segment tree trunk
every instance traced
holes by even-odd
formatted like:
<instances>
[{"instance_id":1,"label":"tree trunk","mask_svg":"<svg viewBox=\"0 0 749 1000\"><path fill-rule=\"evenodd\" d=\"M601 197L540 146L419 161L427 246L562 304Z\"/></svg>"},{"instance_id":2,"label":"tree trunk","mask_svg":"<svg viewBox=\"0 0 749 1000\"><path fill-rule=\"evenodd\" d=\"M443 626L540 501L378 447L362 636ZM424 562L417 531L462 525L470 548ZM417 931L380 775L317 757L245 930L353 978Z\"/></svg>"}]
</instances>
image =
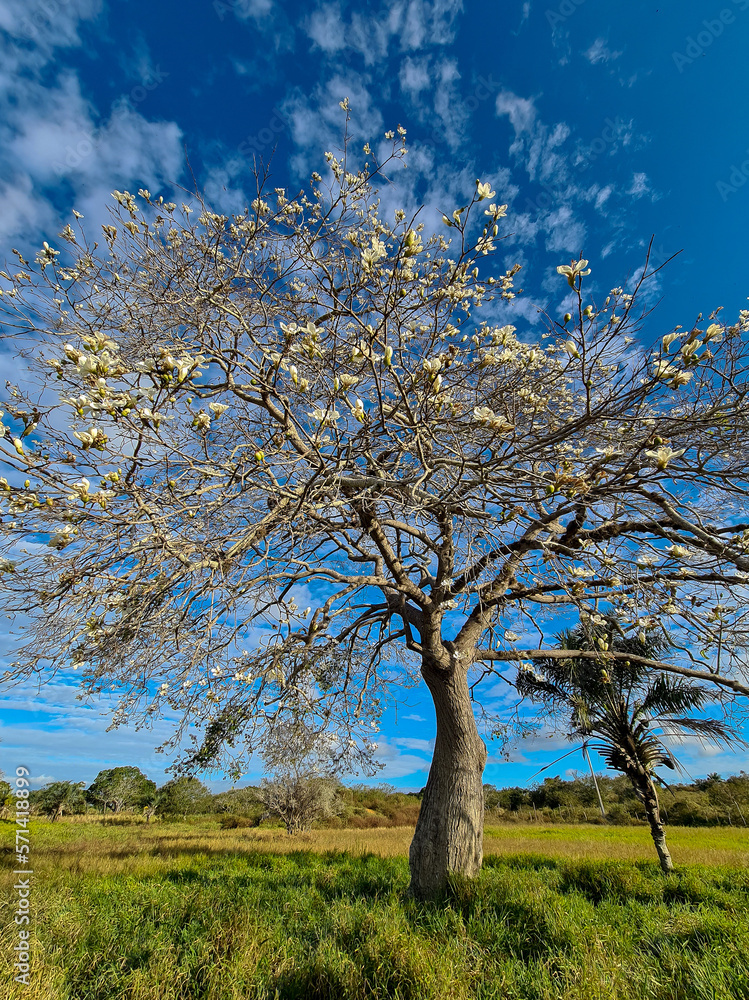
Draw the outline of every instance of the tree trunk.
<instances>
[{"instance_id":1,"label":"tree trunk","mask_svg":"<svg viewBox=\"0 0 749 1000\"><path fill-rule=\"evenodd\" d=\"M649 774L639 775L638 790L642 798L652 837L658 856L661 868L664 874L670 874L674 868L670 853L667 846L664 828L661 818L656 788Z\"/></svg>"},{"instance_id":2,"label":"tree trunk","mask_svg":"<svg viewBox=\"0 0 749 1000\"><path fill-rule=\"evenodd\" d=\"M60 803L56 808L52 816L52 822L56 822L62 817L64 808L64 804Z\"/></svg>"},{"instance_id":3,"label":"tree trunk","mask_svg":"<svg viewBox=\"0 0 749 1000\"><path fill-rule=\"evenodd\" d=\"M416 827L409 854L411 877L409 891L417 900L435 897L444 887L449 873L458 873L472 878L480 869L483 855L483 833L484 799L482 777L487 755L486 748L478 733L473 713L465 669L432 669L424 666L422 672L435 704L437 727L435 749Z\"/></svg>"}]
</instances>

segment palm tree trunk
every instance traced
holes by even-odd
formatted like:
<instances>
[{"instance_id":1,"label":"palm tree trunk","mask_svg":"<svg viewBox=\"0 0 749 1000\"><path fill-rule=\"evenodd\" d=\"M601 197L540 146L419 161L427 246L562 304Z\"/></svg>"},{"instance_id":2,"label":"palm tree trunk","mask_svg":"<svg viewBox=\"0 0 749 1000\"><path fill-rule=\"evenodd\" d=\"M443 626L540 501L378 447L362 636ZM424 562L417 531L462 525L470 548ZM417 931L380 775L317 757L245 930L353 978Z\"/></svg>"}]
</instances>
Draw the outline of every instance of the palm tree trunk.
<instances>
[{"instance_id":1,"label":"palm tree trunk","mask_svg":"<svg viewBox=\"0 0 749 1000\"><path fill-rule=\"evenodd\" d=\"M643 802L650 828L652 837L658 856L661 868L664 874L670 874L674 868L670 853L667 846L664 828L661 818L656 788L650 776L646 773L640 775L637 788Z\"/></svg>"},{"instance_id":2,"label":"palm tree trunk","mask_svg":"<svg viewBox=\"0 0 749 1000\"><path fill-rule=\"evenodd\" d=\"M424 666L422 672L435 704L437 727L435 750L409 855L411 878L409 893L420 900L433 897L443 890L450 872L472 877L480 870L483 857L483 833L484 799L482 777L487 755L486 748L478 733L473 713L465 670L430 669Z\"/></svg>"}]
</instances>

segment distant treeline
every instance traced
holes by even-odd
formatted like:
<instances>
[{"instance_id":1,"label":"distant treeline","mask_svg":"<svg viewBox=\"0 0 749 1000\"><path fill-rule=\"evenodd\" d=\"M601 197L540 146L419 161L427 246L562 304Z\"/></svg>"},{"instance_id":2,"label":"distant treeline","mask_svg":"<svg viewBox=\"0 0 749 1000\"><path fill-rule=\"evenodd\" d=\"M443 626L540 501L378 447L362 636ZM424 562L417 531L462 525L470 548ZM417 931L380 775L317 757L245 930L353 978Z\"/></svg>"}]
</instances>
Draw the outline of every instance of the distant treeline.
<instances>
[{"instance_id":1,"label":"distant treeline","mask_svg":"<svg viewBox=\"0 0 749 1000\"><path fill-rule=\"evenodd\" d=\"M102 771L87 789L82 782L53 782L29 794L32 812L58 819L65 815L99 814L104 818L117 814L144 815L147 820L157 817L166 820L213 814L226 826L253 826L279 822L270 816L260 786L249 786L213 793L196 778L179 777L159 787L133 766ZM627 777L598 776L597 787L590 775L578 775L567 781L556 775L530 786L500 788L484 784L487 822L581 822L625 824L645 822L645 812ZM669 825L701 826L718 825L748 826L749 822L749 774L743 771L724 780L716 773L688 784L669 784L661 793L662 812ZM414 825L418 816L423 789L417 793L401 792L384 783L375 787L334 783L338 805L333 814L317 821L318 826L360 828ZM10 785L0 780L0 803L10 795Z\"/></svg>"},{"instance_id":2,"label":"distant treeline","mask_svg":"<svg viewBox=\"0 0 749 1000\"><path fill-rule=\"evenodd\" d=\"M559 776L551 777L531 787L514 787L498 789L491 785L484 785L486 812L502 819L532 820L560 820L568 822L603 822L601 802L606 822L618 824L646 821L644 809L627 777L598 776L595 783L591 775L579 775L570 780L562 780ZM660 794L661 812L666 822L672 825L695 826L722 825L747 826L749 822L749 774L741 770L739 775L723 779L716 773L690 783L669 783Z\"/></svg>"}]
</instances>

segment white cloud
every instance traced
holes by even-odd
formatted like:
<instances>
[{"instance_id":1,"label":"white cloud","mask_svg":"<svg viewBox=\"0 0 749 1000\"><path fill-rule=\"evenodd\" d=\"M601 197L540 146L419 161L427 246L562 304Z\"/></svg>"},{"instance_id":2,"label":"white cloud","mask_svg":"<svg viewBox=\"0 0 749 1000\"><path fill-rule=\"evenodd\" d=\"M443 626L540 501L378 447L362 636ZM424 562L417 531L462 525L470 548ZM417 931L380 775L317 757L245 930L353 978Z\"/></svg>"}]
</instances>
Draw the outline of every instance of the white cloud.
<instances>
[{"instance_id":1,"label":"white cloud","mask_svg":"<svg viewBox=\"0 0 749 1000\"><path fill-rule=\"evenodd\" d=\"M81 24L94 19L102 10L102 0L69 0L65 3L49 2L42 0L0 0L0 26L13 41L32 46L29 55L30 61L37 65L49 56L55 48L79 46L81 42L80 30Z\"/></svg>"},{"instance_id":2,"label":"white cloud","mask_svg":"<svg viewBox=\"0 0 749 1000\"><path fill-rule=\"evenodd\" d=\"M400 88L413 99L418 99L423 91L431 87L431 78L428 59L407 57L402 63L399 75Z\"/></svg>"},{"instance_id":3,"label":"white cloud","mask_svg":"<svg viewBox=\"0 0 749 1000\"><path fill-rule=\"evenodd\" d=\"M364 9L355 9L347 23L340 2L321 3L304 23L304 29L316 47L328 55L338 54L346 51L360 55L368 67L384 62L394 51L407 52L417 51L433 46L443 46L454 41L457 19L463 8L462 0L385 0L378 5L370 4Z\"/></svg>"},{"instance_id":4,"label":"white cloud","mask_svg":"<svg viewBox=\"0 0 749 1000\"><path fill-rule=\"evenodd\" d=\"M602 38L597 38L587 50L582 54L594 65L602 62L607 63L616 59L622 55L622 51L613 51L608 48L606 41Z\"/></svg>"},{"instance_id":5,"label":"white cloud","mask_svg":"<svg viewBox=\"0 0 749 1000\"><path fill-rule=\"evenodd\" d=\"M377 777L380 782L411 775L429 773L430 761L412 754L402 753L395 744L403 740L390 741L385 737L381 737L378 742L378 748L375 754L375 759L386 766L378 772Z\"/></svg>"},{"instance_id":6,"label":"white cloud","mask_svg":"<svg viewBox=\"0 0 749 1000\"><path fill-rule=\"evenodd\" d=\"M324 84L318 84L309 95L298 88L292 91L282 103L280 109L288 123L297 151L291 160L293 169L300 180L306 181L311 170L322 171L324 150L335 152L341 148L346 116L338 104L348 96L351 108L351 124L352 144L356 156L360 153L363 142L370 141L375 144L384 131L383 119L367 87L369 80L365 75L337 73Z\"/></svg>"},{"instance_id":7,"label":"white cloud","mask_svg":"<svg viewBox=\"0 0 749 1000\"><path fill-rule=\"evenodd\" d=\"M555 211L549 213L544 220L544 227L547 233L546 248L552 252L567 252L576 256L584 249L586 236L586 228L581 219L576 218L572 207L568 205L563 205Z\"/></svg>"},{"instance_id":8,"label":"white cloud","mask_svg":"<svg viewBox=\"0 0 749 1000\"><path fill-rule=\"evenodd\" d=\"M627 193L635 198L639 198L651 193L651 189L649 183L647 175L642 172L634 172L632 182Z\"/></svg>"},{"instance_id":9,"label":"white cloud","mask_svg":"<svg viewBox=\"0 0 749 1000\"><path fill-rule=\"evenodd\" d=\"M533 98L522 98L510 91L504 90L496 97L496 109L498 116L508 115L517 137L531 132L536 118L536 111Z\"/></svg>"},{"instance_id":10,"label":"white cloud","mask_svg":"<svg viewBox=\"0 0 749 1000\"><path fill-rule=\"evenodd\" d=\"M418 750L431 754L434 748L434 740L429 740L407 737L393 738L392 742L397 746L412 750Z\"/></svg>"},{"instance_id":11,"label":"white cloud","mask_svg":"<svg viewBox=\"0 0 749 1000\"><path fill-rule=\"evenodd\" d=\"M163 742L174 732L174 718L157 720L152 729L136 731L134 727L125 727L107 732L113 700L107 695L93 706L77 700L78 686L59 677L50 680L40 689L30 681L13 688L5 688L0 695L0 709L6 721L0 730L3 769L8 772L21 765L29 768L36 785L52 780L82 780L89 784L101 769L131 763L159 782L168 778L164 770L170 762L169 758L155 753L154 746ZM16 715L21 715L20 721L8 721ZM52 768L53 777L47 773Z\"/></svg>"},{"instance_id":12,"label":"white cloud","mask_svg":"<svg viewBox=\"0 0 749 1000\"><path fill-rule=\"evenodd\" d=\"M46 189L65 183L72 189L72 204L81 211L86 205L95 216L93 222L103 221L102 206L113 188L147 186L156 190L177 180L182 168L181 132L175 123L150 121L136 109L167 75L152 68L146 50L141 51L136 60L151 73L119 100L108 115L99 116L96 108L83 96L77 74L71 69L60 69L56 76L50 76L48 65L56 48L79 45L81 23L99 12L99 3L78 0L65 6L37 4L27 7L9 0L1 0L0 22L13 21L11 36L0 43L0 62L7 70L0 73L0 165L5 178L0 193L0 239L38 242L67 220L67 209L60 214L46 195ZM31 18L33 31L24 35L24 18Z\"/></svg>"}]
</instances>

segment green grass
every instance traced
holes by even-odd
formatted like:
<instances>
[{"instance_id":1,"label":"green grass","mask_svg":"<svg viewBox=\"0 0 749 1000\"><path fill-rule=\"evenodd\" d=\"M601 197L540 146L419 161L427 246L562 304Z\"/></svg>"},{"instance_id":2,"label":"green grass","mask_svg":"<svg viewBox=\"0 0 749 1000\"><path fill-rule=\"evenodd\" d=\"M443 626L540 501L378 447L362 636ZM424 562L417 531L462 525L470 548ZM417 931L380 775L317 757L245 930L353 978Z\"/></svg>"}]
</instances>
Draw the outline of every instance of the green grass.
<instances>
[{"instance_id":1,"label":"green grass","mask_svg":"<svg viewBox=\"0 0 749 1000\"><path fill-rule=\"evenodd\" d=\"M472 882L456 879L442 902L423 905L403 898L409 874L405 857L332 851L289 850L295 842L283 839L284 854L257 843L244 850L215 848L172 829L168 843L153 830L138 840L124 836L127 828L81 828L35 824L31 834L38 858L32 905L35 913L32 987L11 984L9 955L15 939L9 906L1 909L0 999L5 1000L283 1000L371 1000L375 998L477 1000L726 1000L749 997L749 867L691 865L664 879L653 861L577 860L540 853L487 856L483 873ZM4 871L3 901L8 900L12 882ZM81 852L81 835L89 836L89 850Z\"/></svg>"}]
</instances>

